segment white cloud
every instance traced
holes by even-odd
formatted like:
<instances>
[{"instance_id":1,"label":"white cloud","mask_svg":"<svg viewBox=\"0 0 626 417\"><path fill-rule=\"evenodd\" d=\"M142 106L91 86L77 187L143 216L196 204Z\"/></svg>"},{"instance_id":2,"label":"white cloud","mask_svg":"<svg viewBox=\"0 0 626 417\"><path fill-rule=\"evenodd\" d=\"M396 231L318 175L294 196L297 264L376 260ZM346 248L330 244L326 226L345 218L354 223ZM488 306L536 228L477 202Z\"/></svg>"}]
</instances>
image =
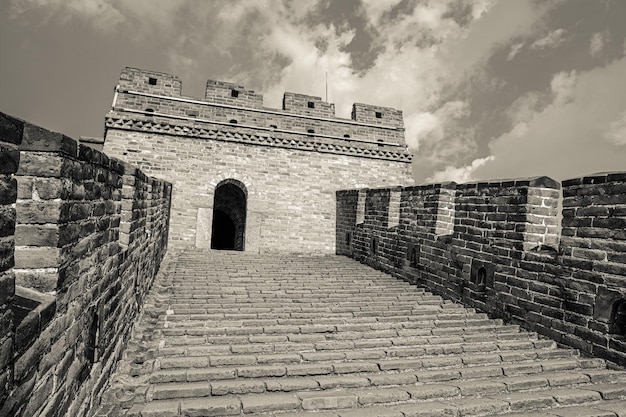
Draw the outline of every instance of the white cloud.
<instances>
[{"instance_id":1,"label":"white cloud","mask_svg":"<svg viewBox=\"0 0 626 417\"><path fill-rule=\"evenodd\" d=\"M516 99L506 111L506 113L513 125L517 124L521 122L526 122L532 118L536 112L540 110L542 105L544 94L534 91L529 91Z\"/></svg>"},{"instance_id":2,"label":"white cloud","mask_svg":"<svg viewBox=\"0 0 626 417\"><path fill-rule=\"evenodd\" d=\"M468 165L461 167L448 166L443 170L437 172L432 176L426 179L426 183L438 183L450 181L461 183L469 182L474 180L473 174L478 168L495 159L495 156L486 156L488 157L475 159Z\"/></svg>"},{"instance_id":3,"label":"white cloud","mask_svg":"<svg viewBox=\"0 0 626 417\"><path fill-rule=\"evenodd\" d=\"M362 4L371 23L377 25L380 19L384 13L389 11L395 6L400 3L401 0L362 0Z\"/></svg>"},{"instance_id":4,"label":"white cloud","mask_svg":"<svg viewBox=\"0 0 626 417\"><path fill-rule=\"evenodd\" d=\"M593 34L590 41L590 51L591 55L595 57L601 53L604 47L609 40L609 34L607 30L603 32L598 32Z\"/></svg>"},{"instance_id":5,"label":"white cloud","mask_svg":"<svg viewBox=\"0 0 626 417\"><path fill-rule=\"evenodd\" d=\"M536 40L531 46L532 49L543 49L556 48L567 40L567 31L562 28L558 28L547 35L543 38Z\"/></svg>"},{"instance_id":6,"label":"white cloud","mask_svg":"<svg viewBox=\"0 0 626 417\"><path fill-rule=\"evenodd\" d=\"M568 72L560 72L554 75L551 81L551 90L554 95L554 105L560 105L565 104L571 101L573 98L574 89L576 85L577 74L575 70Z\"/></svg>"},{"instance_id":7,"label":"white cloud","mask_svg":"<svg viewBox=\"0 0 626 417\"><path fill-rule=\"evenodd\" d=\"M520 43L516 43L511 46L511 49L507 57L506 61L510 61L521 51L525 44L522 42Z\"/></svg>"}]
</instances>

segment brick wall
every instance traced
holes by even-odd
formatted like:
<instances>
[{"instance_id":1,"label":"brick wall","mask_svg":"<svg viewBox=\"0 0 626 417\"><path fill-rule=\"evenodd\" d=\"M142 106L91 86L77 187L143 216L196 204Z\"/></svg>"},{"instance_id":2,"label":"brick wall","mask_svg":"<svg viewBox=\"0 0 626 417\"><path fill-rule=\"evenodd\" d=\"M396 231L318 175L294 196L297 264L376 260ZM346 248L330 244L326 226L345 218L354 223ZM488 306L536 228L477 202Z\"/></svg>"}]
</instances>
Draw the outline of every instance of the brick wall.
<instances>
[{"instance_id":1,"label":"brick wall","mask_svg":"<svg viewBox=\"0 0 626 417\"><path fill-rule=\"evenodd\" d=\"M1 220L9 225L1 230L15 230L15 264L5 263L10 269L2 271L3 294L16 295L2 302L3 314L8 308L14 317L12 325L2 324L2 340L15 340L8 353L10 362L1 364L4 391L0 397L0 415L83 416L95 404L129 333L132 322L153 279L166 249L171 186L165 182L148 177L140 171L91 148L79 144L67 137L0 114L0 134L8 138L11 131L19 140L19 166L13 179L15 215L3 210Z\"/></svg>"},{"instance_id":2,"label":"brick wall","mask_svg":"<svg viewBox=\"0 0 626 417\"><path fill-rule=\"evenodd\" d=\"M389 198L398 189L380 189L360 190L366 193L364 222L358 220L358 190L337 192L337 253L350 256L449 298L517 323L550 337L561 343L579 348L582 352L611 360L622 365L626 365L626 289L626 233L626 174L614 173L587 177L563 182L563 226L561 239L558 223L560 184L546 177L530 179L464 184L451 183L401 188L399 223L390 225Z\"/></svg>"},{"instance_id":3,"label":"brick wall","mask_svg":"<svg viewBox=\"0 0 626 417\"><path fill-rule=\"evenodd\" d=\"M336 155L189 137L169 136L109 129L105 145L105 151L141 168L148 175L165 178L173 184L170 244L176 247L187 246L210 247L215 187L223 180L234 179L244 184L247 189L246 239L245 250L257 252L335 253L335 191L342 185L370 184L381 185L411 181L410 165L389 161ZM134 151L128 152L130 145Z\"/></svg>"}]
</instances>

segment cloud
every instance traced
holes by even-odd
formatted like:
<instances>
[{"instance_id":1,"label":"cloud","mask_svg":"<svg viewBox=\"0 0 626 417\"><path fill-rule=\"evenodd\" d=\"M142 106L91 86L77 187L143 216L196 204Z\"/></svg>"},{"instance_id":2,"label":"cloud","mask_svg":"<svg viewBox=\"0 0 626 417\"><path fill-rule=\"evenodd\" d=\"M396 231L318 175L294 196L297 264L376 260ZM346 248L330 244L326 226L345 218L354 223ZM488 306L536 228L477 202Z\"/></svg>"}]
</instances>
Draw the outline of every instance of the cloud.
<instances>
[{"instance_id":1,"label":"cloud","mask_svg":"<svg viewBox=\"0 0 626 417\"><path fill-rule=\"evenodd\" d=\"M582 174L611 170L623 170L626 159L626 116L624 110L626 106L626 85L622 81L626 68L626 57L604 66L583 72L564 72L555 74L552 80L553 102L525 117L527 121L518 123L508 132L493 140L489 145L490 153L494 158L476 169L472 174L474 178L481 179L500 177L504 171L510 177L521 177L547 175L559 180L575 177Z\"/></svg>"},{"instance_id":2,"label":"cloud","mask_svg":"<svg viewBox=\"0 0 626 417\"><path fill-rule=\"evenodd\" d=\"M516 43L512 45L509 53L506 60L507 62L512 60L521 51L525 44L522 42L520 43Z\"/></svg>"},{"instance_id":3,"label":"cloud","mask_svg":"<svg viewBox=\"0 0 626 417\"><path fill-rule=\"evenodd\" d=\"M543 38L536 40L530 47L533 49L541 50L546 49L555 48L559 46L564 43L567 39L567 31L562 28L558 28L547 35Z\"/></svg>"},{"instance_id":4,"label":"cloud","mask_svg":"<svg viewBox=\"0 0 626 417\"><path fill-rule=\"evenodd\" d=\"M79 19L88 21L94 27L100 30L108 30L117 26L125 21L123 13L113 4L109 1L105 0L12 0L10 8L10 14L15 18L35 9L43 10L46 12L45 19L57 19L63 22L73 19Z\"/></svg>"},{"instance_id":5,"label":"cloud","mask_svg":"<svg viewBox=\"0 0 626 417\"><path fill-rule=\"evenodd\" d=\"M554 95L554 105L562 105L570 102L573 98L574 89L576 85L577 74L575 70L568 72L560 72L554 75L551 82L551 90Z\"/></svg>"},{"instance_id":6,"label":"cloud","mask_svg":"<svg viewBox=\"0 0 626 417\"><path fill-rule=\"evenodd\" d=\"M602 32L598 32L593 34L590 41L590 51L591 55L595 57L601 53L606 44L609 40L609 34L607 30Z\"/></svg>"},{"instance_id":7,"label":"cloud","mask_svg":"<svg viewBox=\"0 0 626 417\"><path fill-rule=\"evenodd\" d=\"M608 140L616 145L626 145L626 110L616 120L611 123L609 127L605 132L605 136Z\"/></svg>"},{"instance_id":8,"label":"cloud","mask_svg":"<svg viewBox=\"0 0 626 417\"><path fill-rule=\"evenodd\" d=\"M426 183L438 183L452 181L459 183L463 183L472 181L474 171L489 162L493 161L496 158L493 156L486 156L488 157L475 159L468 165L461 167L448 166L443 170L437 172L432 176L426 179Z\"/></svg>"}]
</instances>

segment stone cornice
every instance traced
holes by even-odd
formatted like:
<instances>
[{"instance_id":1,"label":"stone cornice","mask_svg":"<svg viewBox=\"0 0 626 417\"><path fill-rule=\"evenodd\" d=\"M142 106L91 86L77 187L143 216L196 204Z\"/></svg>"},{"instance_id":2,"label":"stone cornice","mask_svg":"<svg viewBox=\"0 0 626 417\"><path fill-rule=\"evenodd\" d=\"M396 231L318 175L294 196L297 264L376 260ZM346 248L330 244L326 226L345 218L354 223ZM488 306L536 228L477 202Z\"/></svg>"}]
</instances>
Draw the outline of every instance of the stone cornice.
<instances>
[{"instance_id":1,"label":"stone cornice","mask_svg":"<svg viewBox=\"0 0 626 417\"><path fill-rule=\"evenodd\" d=\"M389 160L408 163L412 162L412 155L408 152L399 152L381 149L371 149L356 146L322 142L313 138L305 140L298 138L280 138L269 135L262 135L215 129L171 123L165 121L143 120L122 117L117 115L108 115L105 119L105 129L115 129L156 133L171 135L218 140L222 141L244 143L254 145L286 148L312 152L328 153L376 159Z\"/></svg>"}]
</instances>

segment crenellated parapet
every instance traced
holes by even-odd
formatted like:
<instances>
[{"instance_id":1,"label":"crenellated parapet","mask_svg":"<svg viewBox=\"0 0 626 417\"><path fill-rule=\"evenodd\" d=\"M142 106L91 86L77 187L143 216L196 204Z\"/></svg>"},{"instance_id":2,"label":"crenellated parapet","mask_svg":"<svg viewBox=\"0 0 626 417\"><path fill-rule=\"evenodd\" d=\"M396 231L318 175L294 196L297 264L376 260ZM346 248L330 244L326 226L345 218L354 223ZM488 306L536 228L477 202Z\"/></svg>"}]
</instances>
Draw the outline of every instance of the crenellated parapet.
<instances>
[{"instance_id":1,"label":"crenellated parapet","mask_svg":"<svg viewBox=\"0 0 626 417\"><path fill-rule=\"evenodd\" d=\"M181 82L177 77L167 74L130 68L125 68L122 72L112 108L106 118L106 128L120 128L120 120L135 122L123 124L132 131L135 126L147 127L152 125L169 126L167 134L174 134L178 131L188 132L184 129L217 130L252 135L264 135L281 140L331 145L330 149L357 148L368 151L353 153L389 159L389 155L399 155L398 161L411 162L411 156L405 142L402 112L391 108L362 104L354 104L351 119L336 117L334 104L326 102L319 97L288 92L284 94L282 109L263 107L263 96L240 85L221 81L207 81L204 100L181 96Z\"/></svg>"},{"instance_id":2,"label":"crenellated parapet","mask_svg":"<svg viewBox=\"0 0 626 417\"><path fill-rule=\"evenodd\" d=\"M337 191L336 249L338 254L347 255L446 297L516 323L591 355L604 358L622 365L626 365L626 318L626 172L593 174L559 183L547 177L460 184L450 183L402 187ZM562 227L559 227L559 205L562 206Z\"/></svg>"}]
</instances>

